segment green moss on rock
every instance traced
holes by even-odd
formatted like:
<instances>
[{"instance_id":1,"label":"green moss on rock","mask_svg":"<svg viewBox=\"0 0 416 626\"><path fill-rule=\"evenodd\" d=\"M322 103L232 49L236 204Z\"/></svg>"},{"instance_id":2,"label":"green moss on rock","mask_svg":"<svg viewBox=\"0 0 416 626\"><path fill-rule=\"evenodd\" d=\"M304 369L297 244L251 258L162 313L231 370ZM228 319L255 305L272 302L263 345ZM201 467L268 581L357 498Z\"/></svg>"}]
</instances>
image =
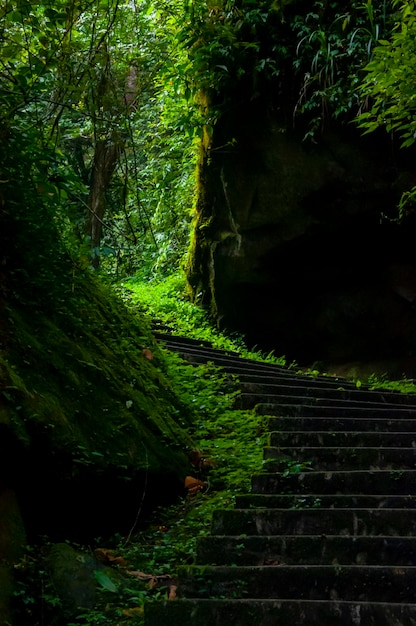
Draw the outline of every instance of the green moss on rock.
<instances>
[{"instance_id":1,"label":"green moss on rock","mask_svg":"<svg viewBox=\"0 0 416 626\"><path fill-rule=\"evenodd\" d=\"M54 493L72 509L75 505L96 507L94 499L98 501L104 514L107 506L111 517L112 498L118 496L117 506L121 506L123 497L131 516L142 490L155 507L167 493L177 491L189 469L187 451L192 442L186 430L192 422L192 410L183 402L168 375L165 358L151 334L147 320L131 314L112 292L102 285L86 269L73 291L53 307L50 302L45 313L41 303L25 307L15 301L8 301L0 357L0 426L17 451L12 455L2 449L6 484L12 484L24 502L24 515L31 525L33 507L54 509ZM78 510L77 525L82 523L83 510ZM166 486L165 494L159 488L164 482ZM152 481L158 485L152 494ZM133 493L129 496L129 482Z\"/></svg>"}]
</instances>

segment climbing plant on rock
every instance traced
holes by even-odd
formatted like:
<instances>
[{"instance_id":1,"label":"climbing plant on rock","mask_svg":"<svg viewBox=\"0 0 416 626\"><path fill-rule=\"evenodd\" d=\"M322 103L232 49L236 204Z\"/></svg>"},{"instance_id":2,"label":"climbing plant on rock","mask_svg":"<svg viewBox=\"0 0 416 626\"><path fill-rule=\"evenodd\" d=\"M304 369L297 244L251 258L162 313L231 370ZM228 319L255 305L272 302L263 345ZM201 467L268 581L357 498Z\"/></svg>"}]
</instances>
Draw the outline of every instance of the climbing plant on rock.
<instances>
[{"instance_id":1,"label":"climbing plant on rock","mask_svg":"<svg viewBox=\"0 0 416 626\"><path fill-rule=\"evenodd\" d=\"M390 38L379 41L371 61L366 67L366 72L361 89L361 97L366 106L357 121L367 134L379 128L383 128L392 135L400 138L402 148L408 148L414 145L416 138L416 107L414 97L416 89L416 72L414 68L414 54L416 39L416 2L407 2L397 1L393 4L398 10L396 27ZM416 186L411 190L404 192L399 207L399 216L404 217L409 211L413 211L416 198Z\"/></svg>"},{"instance_id":2,"label":"climbing plant on rock","mask_svg":"<svg viewBox=\"0 0 416 626\"><path fill-rule=\"evenodd\" d=\"M288 2L241 0L207 1L188 2L187 19L181 31L181 38L187 48L192 64L191 71L194 89L204 92L209 101L217 107L219 113L240 98L252 98L267 97L290 117L306 116L315 128L328 117L349 114L359 108L360 98L357 88L361 68L372 57L374 45L392 28L392 1L310 2L294 0Z\"/></svg>"}]
</instances>

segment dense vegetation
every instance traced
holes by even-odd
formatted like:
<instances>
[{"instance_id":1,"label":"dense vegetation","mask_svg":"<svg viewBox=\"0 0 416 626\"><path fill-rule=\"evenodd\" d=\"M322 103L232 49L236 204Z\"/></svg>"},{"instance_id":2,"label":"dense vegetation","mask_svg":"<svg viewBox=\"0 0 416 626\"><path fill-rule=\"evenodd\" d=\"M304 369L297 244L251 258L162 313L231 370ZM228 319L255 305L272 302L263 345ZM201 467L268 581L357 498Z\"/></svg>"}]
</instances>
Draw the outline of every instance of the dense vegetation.
<instances>
[{"instance_id":1,"label":"dense vegetation","mask_svg":"<svg viewBox=\"0 0 416 626\"><path fill-rule=\"evenodd\" d=\"M359 115L369 131L380 125L403 136L406 147L413 143L412 94L414 75L410 61L414 36L413 2L391 1L318 2L226 1L162 2L148 0L78 3L68 0L58 2L7 1L0 16L1 37L0 114L3 151L1 189L10 204L40 205L33 220L28 210L25 219L35 221L46 242L52 239L50 214L65 245L91 256L93 264L115 279L139 271L144 277L168 271L180 261L188 245L199 141L204 131L209 134L230 103L249 93L251 98L269 98L289 123L304 127L305 137L312 137L333 120L351 121ZM24 247L28 249L36 245L30 234Z\"/></svg>"},{"instance_id":2,"label":"dense vegetation","mask_svg":"<svg viewBox=\"0 0 416 626\"><path fill-rule=\"evenodd\" d=\"M141 623L141 608L146 597L166 593L157 576L170 575L176 563L192 559L196 536L207 531L212 508L232 506L234 492L247 488L248 476L261 462L263 427L257 416L230 411L234 389L209 367L193 370L156 346L149 328L149 318L161 317L180 331L217 341L217 345L245 351L243 340L215 334L203 312L189 305L184 278L178 271L189 244L197 177L199 143L207 142L219 116L248 90L256 99L267 97L289 123L301 126L306 140L314 140L326 124L357 121L368 133L380 127L401 138L405 150L415 142L414 68L413 59L416 33L415 2L392 1L211 0L55 1L6 0L0 9L0 377L1 383L0 426L11 429L23 452L39 445L38 454L26 458L39 464L26 492L44 477L59 452L62 474L81 481L90 473L115 472L122 483L147 470L172 471L178 481L185 476L188 450L199 449L209 458L210 480L201 467L196 472L209 487L158 515L155 525L133 536L126 534L104 544L151 578L101 575L96 605L84 614L73 617L73 624ZM61 599L45 576L44 552L32 546L20 558L16 613L19 623L61 624ZM411 210L416 192L410 188L400 203L402 213ZM20 486L31 466L17 467L16 485Z\"/></svg>"}]
</instances>

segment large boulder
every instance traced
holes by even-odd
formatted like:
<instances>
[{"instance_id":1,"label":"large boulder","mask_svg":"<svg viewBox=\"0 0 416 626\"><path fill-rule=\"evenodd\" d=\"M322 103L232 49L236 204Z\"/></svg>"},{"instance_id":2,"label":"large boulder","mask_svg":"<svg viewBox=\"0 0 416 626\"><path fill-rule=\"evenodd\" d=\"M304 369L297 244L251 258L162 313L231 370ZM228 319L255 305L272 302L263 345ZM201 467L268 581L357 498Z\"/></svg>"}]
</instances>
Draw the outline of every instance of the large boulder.
<instances>
[{"instance_id":1,"label":"large boulder","mask_svg":"<svg viewBox=\"0 0 416 626\"><path fill-rule=\"evenodd\" d=\"M331 363L408 357L416 354L416 315L412 304L416 297L416 260L414 253L415 220L410 218L399 224L396 209L400 194L411 182L405 164L399 163L387 137L363 138L355 128L329 128L313 142L304 142L302 136L257 104L247 105L220 119L212 136L205 138L202 148L197 209L188 273L195 300L209 307L219 326L244 333L249 343L305 364L318 360Z\"/></svg>"}]
</instances>

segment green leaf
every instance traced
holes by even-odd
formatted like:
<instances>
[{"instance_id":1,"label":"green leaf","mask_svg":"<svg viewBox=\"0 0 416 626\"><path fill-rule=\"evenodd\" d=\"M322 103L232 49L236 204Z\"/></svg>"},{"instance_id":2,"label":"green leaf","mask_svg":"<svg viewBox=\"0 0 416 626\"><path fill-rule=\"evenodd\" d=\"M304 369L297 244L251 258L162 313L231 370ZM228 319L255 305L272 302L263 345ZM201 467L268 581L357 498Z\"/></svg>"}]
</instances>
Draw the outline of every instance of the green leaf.
<instances>
[{"instance_id":1,"label":"green leaf","mask_svg":"<svg viewBox=\"0 0 416 626\"><path fill-rule=\"evenodd\" d=\"M94 573L95 577L98 582L103 588L104 589L113 593L117 593L117 587L113 582L103 571L99 570L95 570Z\"/></svg>"}]
</instances>

